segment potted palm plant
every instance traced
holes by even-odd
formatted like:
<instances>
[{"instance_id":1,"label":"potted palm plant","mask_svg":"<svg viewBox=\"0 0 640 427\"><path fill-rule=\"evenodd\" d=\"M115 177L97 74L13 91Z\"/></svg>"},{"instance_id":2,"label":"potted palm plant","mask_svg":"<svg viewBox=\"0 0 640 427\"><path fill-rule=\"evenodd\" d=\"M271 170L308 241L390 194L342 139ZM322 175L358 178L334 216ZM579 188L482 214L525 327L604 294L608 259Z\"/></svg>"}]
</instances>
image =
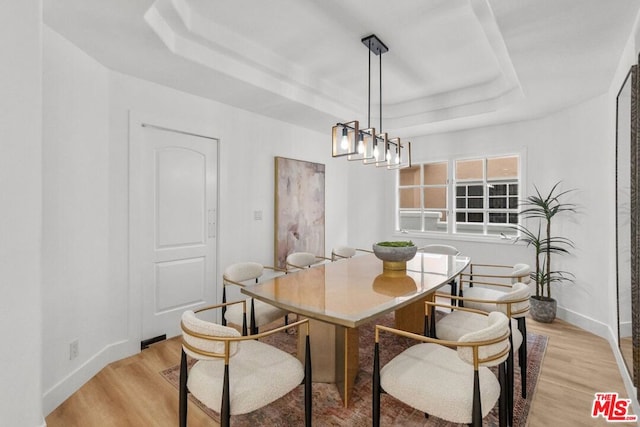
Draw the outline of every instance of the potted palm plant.
<instances>
[{"instance_id":1,"label":"potted palm plant","mask_svg":"<svg viewBox=\"0 0 640 427\"><path fill-rule=\"evenodd\" d=\"M535 193L519 203L524 209L520 212L521 217L535 223L531 229L523 225L515 226L520 232L519 240L524 241L535 249L535 271L531 273L531 278L536 282L536 293L530 300L531 305L530 312L533 319L541 322L550 323L556 318L557 301L551 297L551 285L556 283L573 282L574 275L566 271L552 269L552 255L568 254L574 247L573 241L565 237L552 235L552 222L557 215L576 213L576 206L571 203L563 202L564 196L574 190L558 191L559 181L551 189L548 194L544 195L535 187Z\"/></svg>"}]
</instances>

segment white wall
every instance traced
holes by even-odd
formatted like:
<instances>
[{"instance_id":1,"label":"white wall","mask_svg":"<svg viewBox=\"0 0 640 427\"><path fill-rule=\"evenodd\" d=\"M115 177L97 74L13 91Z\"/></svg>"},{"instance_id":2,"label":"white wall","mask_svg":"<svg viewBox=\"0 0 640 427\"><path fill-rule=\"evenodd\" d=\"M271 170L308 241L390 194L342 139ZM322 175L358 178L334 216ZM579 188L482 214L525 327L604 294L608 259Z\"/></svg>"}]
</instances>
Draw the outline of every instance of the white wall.
<instances>
[{"instance_id":1,"label":"white wall","mask_svg":"<svg viewBox=\"0 0 640 427\"><path fill-rule=\"evenodd\" d=\"M328 136L108 70L50 29L45 34L45 191L45 258L47 307L44 311L45 359L45 413L49 413L107 363L138 351L140 338L140 309L139 292L129 286L129 180L129 112L196 127L220 139L219 184L218 285L223 267L239 260L252 260L269 265L273 264L274 196L274 155L324 163L326 167L326 250L347 240L346 223L343 216L347 206L347 164L331 158ZM69 361L69 341L80 339L80 357ZM263 210L263 218L260 222L253 219L254 210Z\"/></svg>"},{"instance_id":2,"label":"white wall","mask_svg":"<svg viewBox=\"0 0 640 427\"><path fill-rule=\"evenodd\" d=\"M394 229L394 213L389 208L394 203L394 183L397 172L375 167L374 165L365 165L360 162L349 162L343 159L336 159L336 162L347 163L348 175L348 241L343 243L360 248L371 250L372 244L379 241L387 240Z\"/></svg>"},{"instance_id":3,"label":"white wall","mask_svg":"<svg viewBox=\"0 0 640 427\"><path fill-rule=\"evenodd\" d=\"M561 306L558 315L602 335L609 321L609 307L601 302L609 300L610 277L609 254L614 225L610 210L613 199L614 173L608 109L605 95L542 119L413 138L414 162L445 160L451 157L518 153L526 160L523 166L525 187L530 195L534 185L547 192L555 182L562 181L561 189L578 189L567 199L578 204L580 212L574 220L557 220L556 233L572 238L577 247L572 256L554 257L554 268L573 272L576 276L576 285L556 286L551 292ZM494 243L478 242L463 240L425 239L413 238L421 243L436 241L452 244L476 262L512 263L523 262L534 264L532 249L498 240Z\"/></svg>"},{"instance_id":4,"label":"white wall","mask_svg":"<svg viewBox=\"0 0 640 427\"><path fill-rule=\"evenodd\" d=\"M3 342L0 360L4 367L0 373L0 426L44 426L41 399L41 358L42 352L41 335L41 255L40 250L42 207L41 202L42 190L41 157L42 151L41 134L42 59L41 22L42 6L40 1L4 2L0 23L4 35L0 39L0 49L2 53L0 111L0 205L1 211L0 234L0 332Z\"/></svg>"},{"instance_id":5,"label":"white wall","mask_svg":"<svg viewBox=\"0 0 640 427\"><path fill-rule=\"evenodd\" d=\"M101 362L96 359L112 342L112 322L107 321L111 309L107 303L110 291L108 276L109 246L108 139L108 73L102 66L56 33L45 27L44 32L43 151L43 295L46 302L43 308L44 331L43 344L47 354L43 359L43 382L46 402L65 398L65 394L57 395L58 384L69 380L68 373L76 371L84 373L79 377L70 377L75 386L79 386L102 368ZM70 343L76 339L79 344L79 357L70 361Z\"/></svg>"}]
</instances>

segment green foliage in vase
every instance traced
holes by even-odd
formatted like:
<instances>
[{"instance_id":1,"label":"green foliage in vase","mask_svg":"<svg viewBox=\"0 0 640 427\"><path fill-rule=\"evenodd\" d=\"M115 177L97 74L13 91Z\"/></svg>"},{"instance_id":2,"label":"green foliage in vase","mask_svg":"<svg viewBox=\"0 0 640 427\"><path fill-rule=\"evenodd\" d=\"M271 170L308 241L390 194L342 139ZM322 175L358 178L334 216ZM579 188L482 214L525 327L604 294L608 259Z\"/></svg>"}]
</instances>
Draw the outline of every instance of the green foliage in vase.
<instances>
[{"instance_id":1,"label":"green foliage in vase","mask_svg":"<svg viewBox=\"0 0 640 427\"><path fill-rule=\"evenodd\" d=\"M382 242L375 243L379 246L392 247L410 247L415 246L412 241L384 241Z\"/></svg>"}]
</instances>

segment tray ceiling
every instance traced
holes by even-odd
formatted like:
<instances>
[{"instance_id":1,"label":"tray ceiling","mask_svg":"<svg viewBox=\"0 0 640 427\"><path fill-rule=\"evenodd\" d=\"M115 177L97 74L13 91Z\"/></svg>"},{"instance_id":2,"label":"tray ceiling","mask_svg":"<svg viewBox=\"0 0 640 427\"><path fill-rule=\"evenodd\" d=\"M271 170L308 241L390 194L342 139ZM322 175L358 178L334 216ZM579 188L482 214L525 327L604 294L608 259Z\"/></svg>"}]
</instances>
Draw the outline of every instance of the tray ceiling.
<instances>
[{"instance_id":1,"label":"tray ceiling","mask_svg":"<svg viewBox=\"0 0 640 427\"><path fill-rule=\"evenodd\" d=\"M59 0L45 1L45 22L109 68L320 131L327 131L336 121L367 120L367 72L368 50L359 40L374 32L390 49L382 58L383 90L383 128L402 137L541 116L607 92L640 5L638 0L606 2L599 0L529 0L514 2L507 0L404 0L398 3L381 0L243 0L231 1L193 0ZM378 127L378 57L372 56L372 125Z\"/></svg>"}]
</instances>

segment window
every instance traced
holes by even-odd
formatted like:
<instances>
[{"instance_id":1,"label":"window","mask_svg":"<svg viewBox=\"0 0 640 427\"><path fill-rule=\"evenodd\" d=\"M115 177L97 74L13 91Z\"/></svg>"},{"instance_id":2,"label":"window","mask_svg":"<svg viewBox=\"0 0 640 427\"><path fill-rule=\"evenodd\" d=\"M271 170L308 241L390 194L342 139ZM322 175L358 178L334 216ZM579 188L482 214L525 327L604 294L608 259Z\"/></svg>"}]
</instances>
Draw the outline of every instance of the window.
<instances>
[{"instance_id":1,"label":"window","mask_svg":"<svg viewBox=\"0 0 640 427\"><path fill-rule=\"evenodd\" d=\"M405 230L434 231L447 231L448 204L447 199L448 166L446 162L417 165L406 169L400 169L399 182L399 228Z\"/></svg>"},{"instance_id":2,"label":"window","mask_svg":"<svg viewBox=\"0 0 640 427\"><path fill-rule=\"evenodd\" d=\"M398 191L398 225L400 230L412 231L493 235L502 233L514 235L515 231L511 226L518 223L518 205L520 180L519 156L503 156L497 157L453 160L449 162L426 163L399 170Z\"/></svg>"}]
</instances>

